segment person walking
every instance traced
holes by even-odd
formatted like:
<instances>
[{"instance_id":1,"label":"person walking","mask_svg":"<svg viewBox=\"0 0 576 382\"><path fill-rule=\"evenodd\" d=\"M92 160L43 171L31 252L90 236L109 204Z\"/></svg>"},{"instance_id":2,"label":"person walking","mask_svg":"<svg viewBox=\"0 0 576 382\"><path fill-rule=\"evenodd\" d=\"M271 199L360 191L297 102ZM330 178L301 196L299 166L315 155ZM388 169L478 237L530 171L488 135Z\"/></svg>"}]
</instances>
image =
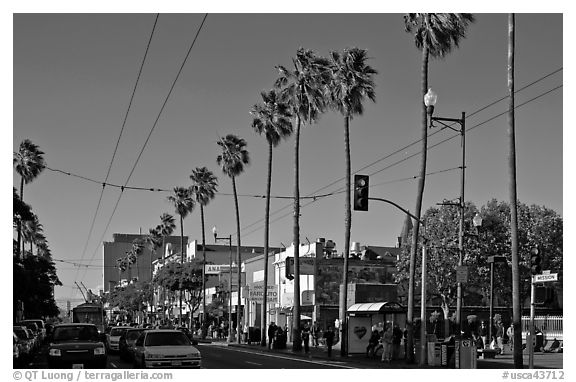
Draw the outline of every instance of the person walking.
<instances>
[{"instance_id":1,"label":"person walking","mask_svg":"<svg viewBox=\"0 0 576 382\"><path fill-rule=\"evenodd\" d=\"M267 334L268 334L269 341L268 346L269 349L272 349L272 347L277 328L274 322L271 322L269 326Z\"/></svg>"},{"instance_id":2,"label":"person walking","mask_svg":"<svg viewBox=\"0 0 576 382\"><path fill-rule=\"evenodd\" d=\"M506 333L508 337L508 343L510 347L510 351L513 352L514 342L514 328L512 323L508 328Z\"/></svg>"},{"instance_id":3,"label":"person walking","mask_svg":"<svg viewBox=\"0 0 576 382\"><path fill-rule=\"evenodd\" d=\"M310 329L307 323L306 323L302 329L301 332L301 337L302 339L305 352L305 353L309 353L309 345Z\"/></svg>"},{"instance_id":4,"label":"person walking","mask_svg":"<svg viewBox=\"0 0 576 382\"><path fill-rule=\"evenodd\" d=\"M319 329L317 321L315 321L310 331L312 336L312 342L314 347L317 348L319 343L318 342L319 333Z\"/></svg>"},{"instance_id":5,"label":"person walking","mask_svg":"<svg viewBox=\"0 0 576 382\"><path fill-rule=\"evenodd\" d=\"M392 360L396 360L400 358L400 348L403 334L401 330L397 324L395 324L392 331Z\"/></svg>"},{"instance_id":6,"label":"person walking","mask_svg":"<svg viewBox=\"0 0 576 382\"><path fill-rule=\"evenodd\" d=\"M390 362L391 360L392 354L392 346L393 334L391 324L388 323L384 332L381 339L383 347L383 351L382 355L381 362Z\"/></svg>"},{"instance_id":7,"label":"person walking","mask_svg":"<svg viewBox=\"0 0 576 382\"><path fill-rule=\"evenodd\" d=\"M488 339L488 326L487 326L485 321L482 321L481 324L479 331L479 334L481 338L484 345L484 348L487 348L489 346Z\"/></svg>"},{"instance_id":8,"label":"person walking","mask_svg":"<svg viewBox=\"0 0 576 382\"><path fill-rule=\"evenodd\" d=\"M328 326L327 330L324 332L323 336L325 340L327 348L328 356L330 359L331 357L332 348L334 341L335 333L331 326Z\"/></svg>"},{"instance_id":9,"label":"person walking","mask_svg":"<svg viewBox=\"0 0 576 382\"><path fill-rule=\"evenodd\" d=\"M505 329L503 324L501 320L496 323L496 345L500 350L500 354L504 354L503 342L504 332L505 334Z\"/></svg>"}]
</instances>

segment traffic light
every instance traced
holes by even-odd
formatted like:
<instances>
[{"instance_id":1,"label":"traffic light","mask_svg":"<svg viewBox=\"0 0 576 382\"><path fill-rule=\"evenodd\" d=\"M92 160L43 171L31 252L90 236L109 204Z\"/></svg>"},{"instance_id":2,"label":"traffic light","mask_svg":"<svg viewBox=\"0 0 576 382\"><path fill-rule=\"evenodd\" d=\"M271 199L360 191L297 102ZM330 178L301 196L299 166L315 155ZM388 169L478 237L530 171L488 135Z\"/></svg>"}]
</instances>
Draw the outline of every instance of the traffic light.
<instances>
[{"instance_id":1,"label":"traffic light","mask_svg":"<svg viewBox=\"0 0 576 382\"><path fill-rule=\"evenodd\" d=\"M369 176L365 175L354 175L354 211L368 211L368 194L369 180Z\"/></svg>"},{"instance_id":2,"label":"traffic light","mask_svg":"<svg viewBox=\"0 0 576 382\"><path fill-rule=\"evenodd\" d=\"M533 247L531 251L530 264L530 270L532 275L536 275L541 273L541 257L539 253L539 251L537 247Z\"/></svg>"}]
</instances>

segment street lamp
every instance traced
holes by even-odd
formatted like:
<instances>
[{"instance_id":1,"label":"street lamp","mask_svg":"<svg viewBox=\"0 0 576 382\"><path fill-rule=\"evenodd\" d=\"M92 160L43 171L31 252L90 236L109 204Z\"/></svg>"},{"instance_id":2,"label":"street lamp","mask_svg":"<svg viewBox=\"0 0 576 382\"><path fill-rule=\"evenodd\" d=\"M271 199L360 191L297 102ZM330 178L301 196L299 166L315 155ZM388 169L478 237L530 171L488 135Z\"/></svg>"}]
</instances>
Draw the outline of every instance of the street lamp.
<instances>
[{"instance_id":1,"label":"street lamp","mask_svg":"<svg viewBox=\"0 0 576 382\"><path fill-rule=\"evenodd\" d=\"M212 232L216 243L219 240L227 240L229 244L229 302L228 323L229 327L228 332L228 342L233 342L234 338L233 339L232 324L232 267L233 263L232 258L232 237L231 233L228 237L217 237L217 229L215 225L212 229Z\"/></svg>"},{"instance_id":2,"label":"street lamp","mask_svg":"<svg viewBox=\"0 0 576 382\"><path fill-rule=\"evenodd\" d=\"M424 102L426 106L429 119L430 120L429 125L430 128L434 127L434 122L439 122L443 127L441 128L448 128L456 132L460 133L461 137L462 156L460 194L459 200L457 205L460 211L459 240L459 253L458 268L462 270L464 253L463 247L464 229L464 209L465 205L464 198L465 170L465 112L462 112L460 119L452 118L442 118L433 116L435 106L437 99L436 93L430 88L424 97ZM457 282L457 303L456 322L458 329L457 337L461 337L461 331L462 289L462 282ZM456 129L453 127L454 123L460 124L460 129ZM445 122L451 122L452 124L448 124Z\"/></svg>"}]
</instances>

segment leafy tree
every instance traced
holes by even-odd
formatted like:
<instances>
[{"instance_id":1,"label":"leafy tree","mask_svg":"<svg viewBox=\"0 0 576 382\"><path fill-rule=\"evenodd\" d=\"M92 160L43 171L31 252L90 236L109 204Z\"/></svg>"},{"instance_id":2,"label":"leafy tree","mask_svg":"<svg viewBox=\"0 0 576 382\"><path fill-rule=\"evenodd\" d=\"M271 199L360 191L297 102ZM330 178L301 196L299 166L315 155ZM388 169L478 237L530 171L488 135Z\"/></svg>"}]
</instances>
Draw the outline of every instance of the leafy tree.
<instances>
[{"instance_id":1,"label":"leafy tree","mask_svg":"<svg viewBox=\"0 0 576 382\"><path fill-rule=\"evenodd\" d=\"M490 269L487 256L497 255L506 257L507 262L494 269L494 286L495 306L510 306L512 299L512 276L510 266L512 260L510 236L510 206L505 202L499 202L493 199L479 210L471 203L466 203L465 214L465 221L470 223L477 212L483 218L482 225L478 232L472 227L467 228L464 244L465 251L464 264L468 266L469 276L462 304L487 306L489 302L489 283ZM425 213L423 218L426 223L426 236L428 240L427 286L429 302L440 305L443 311L446 333L448 330L450 311L456 300L456 267L458 263L458 246L459 218L457 208L450 206L430 207ZM560 272L560 281L556 287L560 291L562 287L563 246L563 220L557 213L545 207L518 203L519 211L519 237L520 271L522 280L521 293L525 300L525 307L529 307L530 279L529 260L531 248L538 247L544 254L543 268ZM397 264L396 282L400 283L400 290L406 291L405 285L409 280L409 262L410 244L402 247L402 254Z\"/></svg>"},{"instance_id":2,"label":"leafy tree","mask_svg":"<svg viewBox=\"0 0 576 382\"><path fill-rule=\"evenodd\" d=\"M295 179L294 186L294 215L293 234L294 260L294 302L293 349L299 351L302 347L300 328L300 278L299 263L300 227L299 223L300 213L299 166L299 146L301 125L315 123L328 106L328 98L326 94L326 85L329 81L330 76L328 60L317 55L314 51L303 48L299 48L296 53L296 57L292 59L293 69L289 69L283 66L277 66L280 75L275 82L274 86L279 89L283 100L289 104L292 114L296 120L294 133L295 137L294 174Z\"/></svg>"},{"instance_id":3,"label":"leafy tree","mask_svg":"<svg viewBox=\"0 0 576 382\"><path fill-rule=\"evenodd\" d=\"M240 222L238 198L235 179L244 172L245 168L250 162L249 153L246 149L246 141L232 134L229 134L217 142L223 152L217 156L217 163L225 174L232 179L236 216L237 244L237 258L238 264L241 264L241 249ZM241 327L240 321L242 316L238 313L237 318L237 328ZM237 305L241 307L241 296L238 292L238 298ZM241 267L238 267L238 280L241 280ZM241 343L240 330L238 330L237 342Z\"/></svg>"},{"instance_id":4,"label":"leafy tree","mask_svg":"<svg viewBox=\"0 0 576 382\"><path fill-rule=\"evenodd\" d=\"M20 143L18 152L13 152L13 165L17 173L21 176L20 193L20 200L23 201L23 194L24 184L27 184L31 182L44 170L45 166L44 153L36 144L32 143L29 139L26 139ZM21 246L21 223L18 227L18 239L19 253Z\"/></svg>"},{"instance_id":5,"label":"leafy tree","mask_svg":"<svg viewBox=\"0 0 576 382\"><path fill-rule=\"evenodd\" d=\"M354 115L362 115L364 110L363 102L367 98L375 102L375 86L373 78L377 71L365 63L368 59L366 50L357 48L349 48L341 52L331 52L330 59L331 80L329 84L329 94L332 107L344 117L345 168L345 201L344 206L345 212L344 263L343 282L344 286L340 304L340 317L345 318L348 278L348 262L350 246L351 224L351 181L350 122ZM346 354L345 336L342 336L342 354ZM347 330L343 326L342 331Z\"/></svg>"},{"instance_id":6,"label":"leafy tree","mask_svg":"<svg viewBox=\"0 0 576 382\"><path fill-rule=\"evenodd\" d=\"M129 311L130 316L134 317L136 312L141 312L145 315L146 305L152 303L153 290L150 282L137 282L135 283L131 283L124 287L118 287L111 291L108 301L111 307Z\"/></svg>"},{"instance_id":7,"label":"leafy tree","mask_svg":"<svg viewBox=\"0 0 576 382\"><path fill-rule=\"evenodd\" d=\"M28 318L53 317L58 315L59 310L54 299L53 291L54 287L62 285L56 274L56 269L53 262L49 259L37 256L27 256L22 259L14 261L13 266L14 283L13 288L13 295L14 301L22 301L24 305L25 316Z\"/></svg>"},{"instance_id":8,"label":"leafy tree","mask_svg":"<svg viewBox=\"0 0 576 382\"><path fill-rule=\"evenodd\" d=\"M420 220L425 181L427 154L427 133L428 127L427 110L423 100L428 88L428 71L429 57L438 58L444 58L454 47L458 47L460 39L464 37L468 24L474 21L472 14L466 13L409 13L404 16L405 31L409 33L413 33L415 45L422 52L421 71L421 94L420 101L422 106L421 119L422 154L415 212L415 216ZM414 362L413 343L413 330L412 325L414 305L414 289L415 261L417 249L417 244L411 247L410 260L410 269L407 322L407 345L410 350L407 355L408 362ZM412 243L418 243L418 239L420 226L417 224L413 229Z\"/></svg>"},{"instance_id":9,"label":"leafy tree","mask_svg":"<svg viewBox=\"0 0 576 382\"><path fill-rule=\"evenodd\" d=\"M278 93L273 89L268 92L261 92L263 103L254 105L251 111L253 118L252 126L257 133L265 136L268 144L268 166L266 192L264 243L264 290L267 290L268 280L269 227L270 211L270 199L272 170L273 148L278 146L282 139L286 139L292 134L293 130L292 122L290 121L291 113L288 104L281 101ZM266 322L267 310L267 294L264 293L262 306L261 321L261 342L262 346L266 346L266 330L267 326Z\"/></svg>"},{"instance_id":10,"label":"leafy tree","mask_svg":"<svg viewBox=\"0 0 576 382\"><path fill-rule=\"evenodd\" d=\"M191 172L190 178L192 181L191 191L195 198L196 202L200 205L202 234L202 257L204 265L206 264L205 237L204 207L214 198L217 191L218 184L217 177L209 170L205 167L200 168L198 167ZM205 303L205 295L203 294L202 304L203 302L202 331L202 338L205 338L206 334L207 324L206 319L207 315ZM205 280L205 266L203 267L203 280ZM205 293L205 285L202 286L203 293Z\"/></svg>"}]
</instances>

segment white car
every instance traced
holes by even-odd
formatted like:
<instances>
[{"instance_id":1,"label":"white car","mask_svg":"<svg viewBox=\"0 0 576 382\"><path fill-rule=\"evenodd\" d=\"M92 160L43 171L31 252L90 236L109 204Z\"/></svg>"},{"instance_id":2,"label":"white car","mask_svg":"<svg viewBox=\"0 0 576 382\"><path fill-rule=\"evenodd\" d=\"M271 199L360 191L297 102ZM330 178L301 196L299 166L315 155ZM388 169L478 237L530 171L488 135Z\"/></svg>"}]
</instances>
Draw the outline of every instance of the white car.
<instances>
[{"instance_id":1,"label":"white car","mask_svg":"<svg viewBox=\"0 0 576 382\"><path fill-rule=\"evenodd\" d=\"M133 328L129 326L119 326L117 327L113 327L107 335L106 333L106 345L109 351L110 352L114 352L119 351L119 344L120 338L127 330Z\"/></svg>"},{"instance_id":2,"label":"white car","mask_svg":"<svg viewBox=\"0 0 576 382\"><path fill-rule=\"evenodd\" d=\"M142 333L135 343L134 348L134 363L135 367L146 368L201 368L201 355L199 350L195 347L196 341L191 341L181 330L161 329L155 330L148 330Z\"/></svg>"}]
</instances>

